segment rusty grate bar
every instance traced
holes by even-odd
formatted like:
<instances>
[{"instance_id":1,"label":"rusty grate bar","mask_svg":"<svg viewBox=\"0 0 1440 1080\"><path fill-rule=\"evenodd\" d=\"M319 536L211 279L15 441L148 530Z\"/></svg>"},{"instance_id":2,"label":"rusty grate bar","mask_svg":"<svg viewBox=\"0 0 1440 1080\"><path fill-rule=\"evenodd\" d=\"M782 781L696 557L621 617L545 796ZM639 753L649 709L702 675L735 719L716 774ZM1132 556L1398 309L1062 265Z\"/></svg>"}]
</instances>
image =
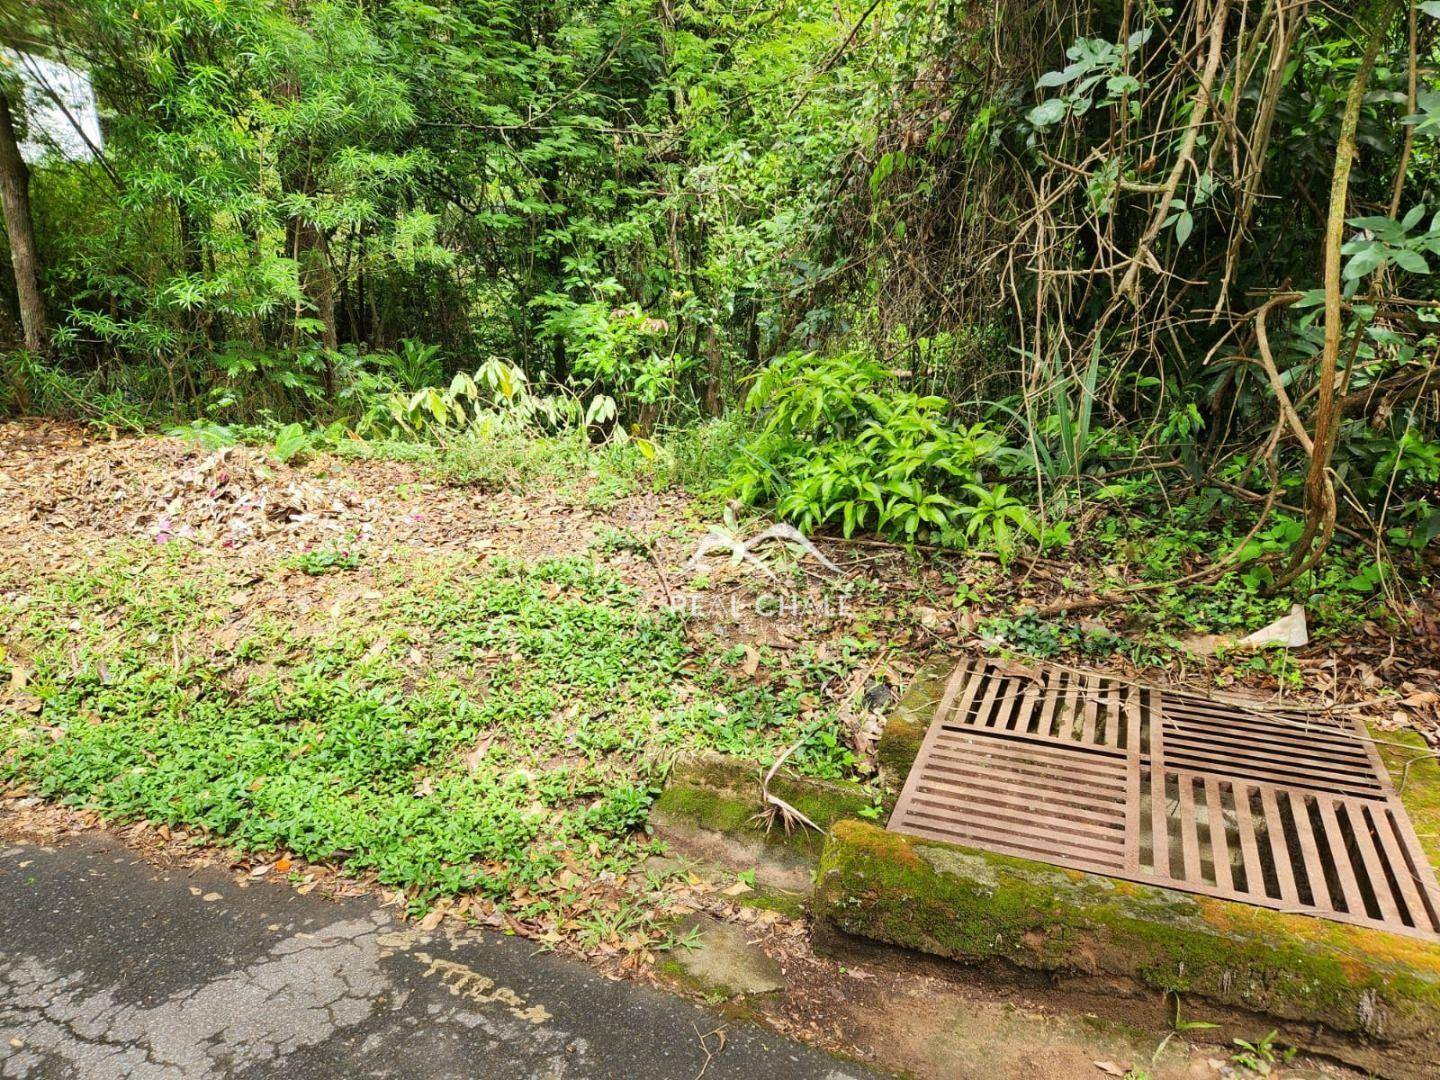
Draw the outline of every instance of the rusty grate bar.
<instances>
[{"instance_id":1,"label":"rusty grate bar","mask_svg":"<svg viewBox=\"0 0 1440 1080\"><path fill-rule=\"evenodd\" d=\"M1146 883L1440 940L1440 889L1376 751L1358 726L1310 715L1265 712L1054 667L1026 668L987 659L966 659L953 672L889 823L889 829Z\"/></svg>"}]
</instances>

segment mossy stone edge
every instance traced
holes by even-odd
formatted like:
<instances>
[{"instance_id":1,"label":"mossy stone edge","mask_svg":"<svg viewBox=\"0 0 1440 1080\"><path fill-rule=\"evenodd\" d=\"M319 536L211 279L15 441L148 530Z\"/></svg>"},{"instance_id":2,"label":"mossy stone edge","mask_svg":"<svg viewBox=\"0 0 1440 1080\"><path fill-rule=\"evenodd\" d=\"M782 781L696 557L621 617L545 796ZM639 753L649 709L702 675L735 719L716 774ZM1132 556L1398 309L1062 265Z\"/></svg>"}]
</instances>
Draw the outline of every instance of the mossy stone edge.
<instances>
[{"instance_id":1,"label":"mossy stone edge","mask_svg":"<svg viewBox=\"0 0 1440 1080\"><path fill-rule=\"evenodd\" d=\"M887 816L892 810L912 766L917 757L944 690L945 685L956 664L955 657L936 657L928 661L916 672L904 694L893 708L877 745L877 760L879 776L884 792L884 810Z\"/></svg>"},{"instance_id":2,"label":"mossy stone edge","mask_svg":"<svg viewBox=\"0 0 1440 1080\"><path fill-rule=\"evenodd\" d=\"M802 827L787 833L779 824L769 829L755 817L762 808L762 784L766 768L755 763L714 753L699 753L679 758L671 768L665 788L652 807L651 820L658 825L707 830L802 857L811 862L817 861L824 844L824 834ZM801 811L823 830L871 805L872 799L862 786L803 778L781 770L770 783L772 793Z\"/></svg>"},{"instance_id":3,"label":"mossy stone edge","mask_svg":"<svg viewBox=\"0 0 1440 1080\"><path fill-rule=\"evenodd\" d=\"M1053 974L1124 981L1153 991L1172 991L1229 1008L1291 1022L1286 1031L1314 1031L1304 1044L1386 1076L1435 1076L1435 1037L1440 1034L1440 945L1344 924L1160 889L888 832L862 821L841 821L833 827L820 862L813 908L815 915L845 933L966 962L998 961Z\"/></svg>"}]
</instances>

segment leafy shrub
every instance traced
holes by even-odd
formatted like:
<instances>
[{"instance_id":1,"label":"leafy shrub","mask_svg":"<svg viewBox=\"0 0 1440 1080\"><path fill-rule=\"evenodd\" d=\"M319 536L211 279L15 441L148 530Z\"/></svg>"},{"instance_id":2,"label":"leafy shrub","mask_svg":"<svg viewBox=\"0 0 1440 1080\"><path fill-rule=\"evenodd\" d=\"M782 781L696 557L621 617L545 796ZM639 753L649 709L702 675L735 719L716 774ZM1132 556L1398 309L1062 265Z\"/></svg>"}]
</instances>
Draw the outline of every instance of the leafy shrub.
<instances>
[{"instance_id":1,"label":"leafy shrub","mask_svg":"<svg viewBox=\"0 0 1440 1080\"><path fill-rule=\"evenodd\" d=\"M966 542L986 545L1000 554L1002 565L1007 563L1022 538L1026 536L1039 540L1041 532L1035 517L1025 505L1009 494L1007 485L1000 484L990 488L971 483L965 485L965 491L975 498L972 504L956 507L956 514L964 519L963 535ZM954 534L946 532L946 540L954 544Z\"/></svg>"},{"instance_id":2,"label":"leafy shrub","mask_svg":"<svg viewBox=\"0 0 1440 1080\"><path fill-rule=\"evenodd\" d=\"M412 338L401 339L399 352L380 355L389 362L387 367L403 388L414 391L439 383L444 378L439 348Z\"/></svg>"},{"instance_id":3,"label":"leafy shrub","mask_svg":"<svg viewBox=\"0 0 1440 1080\"><path fill-rule=\"evenodd\" d=\"M774 501L777 513L806 531L823 525L838 525L846 537L866 528L910 541L942 534L964 516L956 495L979 480L981 467L995 458L1003 440L985 424L958 425L949 420L946 400L899 389L897 376L864 353L853 351L822 358L811 354L789 354L770 365L754 383L746 406L764 417L763 428L732 466L730 491L749 504Z\"/></svg>"},{"instance_id":4,"label":"leafy shrub","mask_svg":"<svg viewBox=\"0 0 1440 1080\"><path fill-rule=\"evenodd\" d=\"M581 304L558 303L544 323L547 336L564 340L573 357L574 373L627 403L649 406L676 395L681 375L695 364L693 359L680 354L667 341L672 332L669 322L643 310L638 303L613 305L602 300Z\"/></svg>"}]
</instances>

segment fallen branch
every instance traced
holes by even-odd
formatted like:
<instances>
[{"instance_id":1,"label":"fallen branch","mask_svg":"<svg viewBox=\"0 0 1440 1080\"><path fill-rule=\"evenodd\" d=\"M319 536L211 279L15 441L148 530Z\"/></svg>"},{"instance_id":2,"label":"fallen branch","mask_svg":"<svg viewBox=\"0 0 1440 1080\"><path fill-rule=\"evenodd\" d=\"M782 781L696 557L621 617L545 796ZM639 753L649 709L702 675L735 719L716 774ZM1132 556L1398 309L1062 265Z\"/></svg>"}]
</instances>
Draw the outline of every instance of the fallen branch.
<instances>
[{"instance_id":1,"label":"fallen branch","mask_svg":"<svg viewBox=\"0 0 1440 1080\"><path fill-rule=\"evenodd\" d=\"M692 1023L692 1028L695 1032L705 1058L694 1080L702 1080L716 1055L724 1050L726 1043L726 1030L724 1024L704 1034L700 1033L697 1026ZM716 1050L712 1052L707 1042L711 1037L715 1037L719 1040Z\"/></svg>"},{"instance_id":2,"label":"fallen branch","mask_svg":"<svg viewBox=\"0 0 1440 1080\"><path fill-rule=\"evenodd\" d=\"M665 600L667 607L674 607L672 596L667 577L659 560L654 551L653 547L648 541L641 539L641 543L647 556L655 569Z\"/></svg>"}]
</instances>

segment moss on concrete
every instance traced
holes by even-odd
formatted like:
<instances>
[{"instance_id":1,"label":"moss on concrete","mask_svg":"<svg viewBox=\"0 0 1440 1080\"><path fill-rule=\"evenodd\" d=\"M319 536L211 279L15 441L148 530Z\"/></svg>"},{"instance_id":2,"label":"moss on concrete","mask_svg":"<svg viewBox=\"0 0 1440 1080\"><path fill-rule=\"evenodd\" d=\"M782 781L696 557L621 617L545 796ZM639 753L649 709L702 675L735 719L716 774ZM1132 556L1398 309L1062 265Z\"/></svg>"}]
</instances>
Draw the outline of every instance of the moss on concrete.
<instances>
[{"instance_id":1,"label":"moss on concrete","mask_svg":"<svg viewBox=\"0 0 1440 1080\"><path fill-rule=\"evenodd\" d=\"M691 985L707 993L718 992L728 997L749 996L774 992L784 987L784 973L780 964L762 949L750 943L745 927L697 913L685 921L678 929L680 940L694 942L671 952L674 967L667 967L667 973L673 974L676 968L688 978Z\"/></svg>"},{"instance_id":2,"label":"moss on concrete","mask_svg":"<svg viewBox=\"0 0 1440 1080\"><path fill-rule=\"evenodd\" d=\"M734 898L736 903L742 906L773 911L792 918L804 918L808 895L761 884L757 884L753 891Z\"/></svg>"},{"instance_id":3,"label":"moss on concrete","mask_svg":"<svg viewBox=\"0 0 1440 1080\"><path fill-rule=\"evenodd\" d=\"M954 657L941 657L930 660L917 671L905 693L890 713L877 747L877 756L880 778L885 791L885 811L890 811L920 750L923 740L937 708L947 680L955 665Z\"/></svg>"},{"instance_id":4,"label":"moss on concrete","mask_svg":"<svg viewBox=\"0 0 1440 1080\"><path fill-rule=\"evenodd\" d=\"M1440 1034L1440 945L1341 924L1129 883L1027 861L888 833L862 821L843 821L834 827L820 863L814 913L847 933L965 961L1002 961L1038 971L1124 980L1152 990L1172 990L1232 1008L1323 1027L1383 1049L1349 1055L1367 1068L1383 1061L1386 1073L1410 1074L1393 1066Z\"/></svg>"},{"instance_id":5,"label":"moss on concrete","mask_svg":"<svg viewBox=\"0 0 1440 1080\"><path fill-rule=\"evenodd\" d=\"M688 972L677 957L677 952L673 951L659 955L654 969L657 976L675 992L686 996L698 998L730 1020L747 1023L759 1023L764 1020L753 1004L745 997L732 997L725 988L712 985Z\"/></svg>"},{"instance_id":6,"label":"moss on concrete","mask_svg":"<svg viewBox=\"0 0 1440 1080\"><path fill-rule=\"evenodd\" d=\"M652 807L652 820L659 824L675 824L729 835L817 858L823 845L823 835L802 826L788 833L779 823L770 829L757 816L762 808L761 790L765 770L754 763L707 752L683 758L672 767L665 789ZM827 782L794 776L781 770L770 783L771 792L805 814L823 830L842 818L851 817L871 804L871 798L861 785Z\"/></svg>"},{"instance_id":7,"label":"moss on concrete","mask_svg":"<svg viewBox=\"0 0 1440 1080\"><path fill-rule=\"evenodd\" d=\"M1433 751L1418 733L1410 730L1391 732L1372 727L1371 731L1381 758L1390 774L1413 826L1432 867L1440 867L1440 763L1433 757L1425 757ZM1408 780L1406 776L1406 763L1410 763L1408 771Z\"/></svg>"}]
</instances>

